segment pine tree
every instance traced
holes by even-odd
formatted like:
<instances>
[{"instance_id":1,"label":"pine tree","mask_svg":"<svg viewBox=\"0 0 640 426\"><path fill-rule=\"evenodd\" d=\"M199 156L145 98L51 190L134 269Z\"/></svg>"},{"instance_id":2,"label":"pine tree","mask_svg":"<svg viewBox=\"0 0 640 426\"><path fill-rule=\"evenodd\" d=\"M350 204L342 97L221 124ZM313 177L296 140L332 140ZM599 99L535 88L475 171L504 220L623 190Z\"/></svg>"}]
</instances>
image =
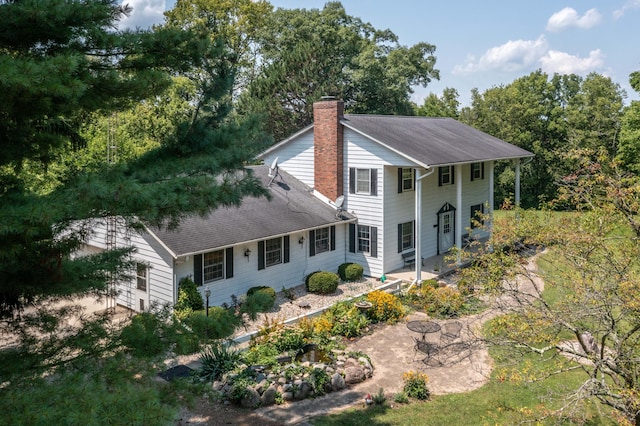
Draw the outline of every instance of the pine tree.
<instances>
[{"instance_id":1,"label":"pine tree","mask_svg":"<svg viewBox=\"0 0 640 426\"><path fill-rule=\"evenodd\" d=\"M185 214L202 214L222 205L238 204L244 195L262 195L254 177L242 171L242 166L265 141L255 121L241 122L231 120L226 99L233 84L234 72L222 42L213 43L204 35L180 29L159 26L147 31L120 31L115 29L117 21L131 11L116 0L0 0L0 142L0 315L10 315L43 296L61 296L103 288L108 275L127 270L123 251L108 252L86 258L73 258L72 254L78 249L92 229L92 218L123 217L129 226L139 229L145 224L175 226ZM160 142L160 146L131 161L89 170L79 167L68 169L56 184L43 191L28 183L26 168L40 168L43 172L63 154L82 149L84 142L78 130L87 116L96 111L104 114L126 108L144 99L162 94L170 85L174 75L186 75L197 68L198 97L192 100L193 112L189 120L178 125L174 133Z\"/></svg>"}]
</instances>

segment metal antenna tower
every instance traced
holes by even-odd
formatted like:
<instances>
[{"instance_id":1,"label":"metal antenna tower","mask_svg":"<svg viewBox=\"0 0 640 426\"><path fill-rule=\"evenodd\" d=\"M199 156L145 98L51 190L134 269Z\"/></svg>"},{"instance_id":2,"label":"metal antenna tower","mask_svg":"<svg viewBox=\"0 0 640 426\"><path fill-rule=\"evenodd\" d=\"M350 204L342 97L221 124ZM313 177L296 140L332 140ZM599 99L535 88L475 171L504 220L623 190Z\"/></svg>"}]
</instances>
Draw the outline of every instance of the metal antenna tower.
<instances>
[{"instance_id":1,"label":"metal antenna tower","mask_svg":"<svg viewBox=\"0 0 640 426\"><path fill-rule=\"evenodd\" d=\"M117 142L116 138L117 124L117 116L115 112L108 118L107 127L107 137L106 158L108 167L114 165L117 161ZM109 251L117 248L117 217L111 215L106 218L105 250ZM107 297L107 310L115 311L116 303L117 278L115 273L112 273L107 287L108 292Z\"/></svg>"}]
</instances>

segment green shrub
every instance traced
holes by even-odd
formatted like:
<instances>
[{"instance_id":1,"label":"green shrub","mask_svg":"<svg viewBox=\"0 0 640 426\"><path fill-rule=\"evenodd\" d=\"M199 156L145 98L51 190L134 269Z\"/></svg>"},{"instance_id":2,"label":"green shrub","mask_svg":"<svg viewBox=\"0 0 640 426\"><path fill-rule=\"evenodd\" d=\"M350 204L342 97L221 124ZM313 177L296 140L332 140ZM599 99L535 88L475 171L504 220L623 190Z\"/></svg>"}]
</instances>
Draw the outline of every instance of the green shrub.
<instances>
[{"instance_id":1,"label":"green shrub","mask_svg":"<svg viewBox=\"0 0 640 426\"><path fill-rule=\"evenodd\" d=\"M309 282L312 276L322 271L316 271L309 273L305 278L305 287L308 292L309 290Z\"/></svg>"},{"instance_id":2,"label":"green shrub","mask_svg":"<svg viewBox=\"0 0 640 426\"><path fill-rule=\"evenodd\" d=\"M199 292L195 283L190 277L183 277L178 284L178 301L174 307L175 311L182 311L190 309L193 311L204 310L204 302L202 297Z\"/></svg>"},{"instance_id":3,"label":"green shrub","mask_svg":"<svg viewBox=\"0 0 640 426\"><path fill-rule=\"evenodd\" d=\"M309 279L308 286L308 291L313 293L324 294L330 294L336 291L337 288L340 281L340 279L338 275L330 272L322 271L314 273Z\"/></svg>"},{"instance_id":4,"label":"green shrub","mask_svg":"<svg viewBox=\"0 0 640 426\"><path fill-rule=\"evenodd\" d=\"M344 263L339 266L338 271L339 278L343 281L350 282L357 281L362 279L364 270L363 266L355 263Z\"/></svg>"},{"instance_id":5,"label":"green shrub","mask_svg":"<svg viewBox=\"0 0 640 426\"><path fill-rule=\"evenodd\" d=\"M229 311L221 307L210 307L208 317L204 311L192 312L182 321L198 336L204 340L214 339L214 340L227 338L234 333L236 327L240 324L240 320Z\"/></svg>"},{"instance_id":6,"label":"green shrub","mask_svg":"<svg viewBox=\"0 0 640 426\"><path fill-rule=\"evenodd\" d=\"M209 381L219 380L223 374L232 370L240 363L241 356L239 351L221 342L216 342L200 353L201 368L198 371L199 376Z\"/></svg>"},{"instance_id":7,"label":"green shrub","mask_svg":"<svg viewBox=\"0 0 640 426\"><path fill-rule=\"evenodd\" d=\"M409 397L414 398L421 400L427 400L430 396L430 392L427 386L428 376L424 373L416 371L411 371L403 373L403 379L404 385L403 390Z\"/></svg>"},{"instance_id":8,"label":"green shrub","mask_svg":"<svg viewBox=\"0 0 640 426\"><path fill-rule=\"evenodd\" d=\"M366 316L361 313L359 309L350 302L340 302L329 308L318 320L318 326L324 329L330 329L330 335L338 335L346 337L355 337L360 336L370 323Z\"/></svg>"},{"instance_id":9,"label":"green shrub","mask_svg":"<svg viewBox=\"0 0 640 426\"><path fill-rule=\"evenodd\" d=\"M247 296L244 305L248 305L244 308L249 314L254 314L258 312L267 312L273 308L277 294L273 288L265 286L251 287L247 292ZM254 319L254 315L252 315L252 319Z\"/></svg>"},{"instance_id":10,"label":"green shrub","mask_svg":"<svg viewBox=\"0 0 640 426\"><path fill-rule=\"evenodd\" d=\"M409 402L408 396L407 396L406 392L402 391L397 393L394 396L394 402L399 403L405 404Z\"/></svg>"}]
</instances>

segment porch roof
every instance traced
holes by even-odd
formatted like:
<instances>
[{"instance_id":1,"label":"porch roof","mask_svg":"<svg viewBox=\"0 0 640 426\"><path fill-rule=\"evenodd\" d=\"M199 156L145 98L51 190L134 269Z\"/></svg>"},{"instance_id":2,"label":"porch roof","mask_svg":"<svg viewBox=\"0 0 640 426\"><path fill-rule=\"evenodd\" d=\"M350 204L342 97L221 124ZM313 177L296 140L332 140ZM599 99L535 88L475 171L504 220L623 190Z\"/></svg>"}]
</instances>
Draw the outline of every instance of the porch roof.
<instances>
[{"instance_id":1,"label":"porch roof","mask_svg":"<svg viewBox=\"0 0 640 426\"><path fill-rule=\"evenodd\" d=\"M409 116L375 115L346 114L340 122L345 126L423 165L436 166L485 161L531 157L533 153L504 141L451 118L440 118Z\"/></svg>"},{"instance_id":2,"label":"porch roof","mask_svg":"<svg viewBox=\"0 0 640 426\"><path fill-rule=\"evenodd\" d=\"M281 169L273 182L269 186L268 165L248 167L270 192L271 200L265 198L245 197L239 207L220 208L203 217L199 216L191 216L183 220L177 228L172 230L149 227L148 231L153 235L177 257L210 251L239 244L342 223L354 220L352 216L343 211L338 217L335 209L323 202L313 195L311 189Z\"/></svg>"}]
</instances>

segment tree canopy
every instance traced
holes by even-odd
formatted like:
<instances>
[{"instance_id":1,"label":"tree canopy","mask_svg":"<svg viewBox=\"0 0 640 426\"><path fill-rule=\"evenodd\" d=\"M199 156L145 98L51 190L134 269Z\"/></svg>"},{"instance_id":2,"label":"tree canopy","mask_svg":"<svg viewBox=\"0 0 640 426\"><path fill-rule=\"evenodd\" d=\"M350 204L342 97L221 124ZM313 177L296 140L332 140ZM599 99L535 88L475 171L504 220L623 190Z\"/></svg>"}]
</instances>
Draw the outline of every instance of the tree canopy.
<instances>
[{"instance_id":1,"label":"tree canopy","mask_svg":"<svg viewBox=\"0 0 640 426\"><path fill-rule=\"evenodd\" d=\"M150 31L116 31L115 22L130 10L113 0L91 2L54 0L28 1L0 3L0 67L3 71L0 87L0 257L0 314L9 315L40 296L64 295L103 287L110 273L127 271L122 252L104 253L79 259L70 257L92 229L92 219L119 216L126 218L129 226L140 228L145 222L170 227L186 214L203 214L220 205L238 204L244 194L263 194L254 178L238 169L267 141L255 121L249 119L242 122L229 117L230 107L225 98L233 84L234 70L223 40L213 42L199 31L170 27L157 27ZM162 95L180 73L193 78L197 95L188 101L192 108L188 117L182 116L170 132L159 132L158 146L130 160L111 165L96 163L91 169L78 164L59 168L56 182L44 191L33 183L34 170L45 172L51 164L57 165L86 145L80 129L91 114L100 113L104 116ZM188 74L196 68L199 74Z\"/></svg>"},{"instance_id":2,"label":"tree canopy","mask_svg":"<svg viewBox=\"0 0 640 426\"><path fill-rule=\"evenodd\" d=\"M389 30L379 30L355 17L349 16L340 2L329 2L321 9L279 9L270 14L264 25L256 35L258 58L258 74L241 97L239 108L241 112L258 112L267 116L268 130L278 140L312 123L312 104L323 96L334 96L344 100L346 111L354 113L401 114L412 115L414 110L409 98L415 85L427 86L431 80L440 78L435 65L435 46L422 42L408 47L399 44L397 36Z\"/></svg>"}]
</instances>

